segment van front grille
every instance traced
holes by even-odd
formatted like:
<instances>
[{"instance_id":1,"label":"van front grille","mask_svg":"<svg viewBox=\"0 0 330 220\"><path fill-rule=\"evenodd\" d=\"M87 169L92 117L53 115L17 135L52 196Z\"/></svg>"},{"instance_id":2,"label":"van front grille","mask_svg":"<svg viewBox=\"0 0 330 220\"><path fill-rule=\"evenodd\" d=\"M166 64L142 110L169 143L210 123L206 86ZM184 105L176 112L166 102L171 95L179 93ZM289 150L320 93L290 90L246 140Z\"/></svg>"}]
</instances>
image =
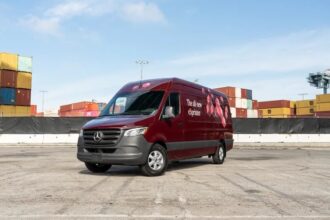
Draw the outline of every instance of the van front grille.
<instances>
[{"instance_id":1,"label":"van front grille","mask_svg":"<svg viewBox=\"0 0 330 220\"><path fill-rule=\"evenodd\" d=\"M90 145L95 146L95 145L99 146L103 146L105 147L109 146L113 146L117 144L121 137L122 132L121 129L113 128L112 129L94 130L84 130L83 133L83 137L85 145ZM98 136L98 138L95 138L95 136ZM95 134L98 132L98 135Z\"/></svg>"}]
</instances>

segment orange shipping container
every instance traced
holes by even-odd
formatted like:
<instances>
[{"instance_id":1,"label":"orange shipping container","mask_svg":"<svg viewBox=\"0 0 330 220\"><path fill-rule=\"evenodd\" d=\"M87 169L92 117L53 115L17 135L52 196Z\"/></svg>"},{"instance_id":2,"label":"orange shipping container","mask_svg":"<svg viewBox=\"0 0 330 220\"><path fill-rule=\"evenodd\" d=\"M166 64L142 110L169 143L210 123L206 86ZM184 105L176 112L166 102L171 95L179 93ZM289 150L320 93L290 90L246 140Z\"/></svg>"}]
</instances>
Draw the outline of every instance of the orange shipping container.
<instances>
[{"instance_id":1,"label":"orange shipping container","mask_svg":"<svg viewBox=\"0 0 330 220\"><path fill-rule=\"evenodd\" d=\"M290 101L288 100L274 100L272 101L266 101L258 102L258 109L262 109L277 108L290 108Z\"/></svg>"},{"instance_id":2,"label":"orange shipping container","mask_svg":"<svg viewBox=\"0 0 330 220\"><path fill-rule=\"evenodd\" d=\"M36 116L37 114L37 105L31 105L31 114L32 116Z\"/></svg>"},{"instance_id":3,"label":"orange shipping container","mask_svg":"<svg viewBox=\"0 0 330 220\"><path fill-rule=\"evenodd\" d=\"M215 90L223 93L229 97L235 97L235 87L231 87L227 86L229 87L222 87L214 89Z\"/></svg>"}]
</instances>

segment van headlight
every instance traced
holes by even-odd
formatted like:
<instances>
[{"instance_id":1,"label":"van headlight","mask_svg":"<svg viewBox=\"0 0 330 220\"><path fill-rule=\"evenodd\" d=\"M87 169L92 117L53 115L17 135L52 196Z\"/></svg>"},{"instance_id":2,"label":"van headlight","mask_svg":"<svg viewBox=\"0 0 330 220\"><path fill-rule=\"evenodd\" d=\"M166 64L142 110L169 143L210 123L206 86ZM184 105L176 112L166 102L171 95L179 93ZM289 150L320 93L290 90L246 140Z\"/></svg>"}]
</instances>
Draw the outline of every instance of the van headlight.
<instances>
[{"instance_id":1,"label":"van headlight","mask_svg":"<svg viewBox=\"0 0 330 220\"><path fill-rule=\"evenodd\" d=\"M81 129L79 135L79 137L83 137L83 129Z\"/></svg>"},{"instance_id":2,"label":"van headlight","mask_svg":"<svg viewBox=\"0 0 330 220\"><path fill-rule=\"evenodd\" d=\"M125 130L124 136L135 136L142 135L146 132L147 128L148 127L139 127L141 128L136 128L130 129L126 131Z\"/></svg>"}]
</instances>

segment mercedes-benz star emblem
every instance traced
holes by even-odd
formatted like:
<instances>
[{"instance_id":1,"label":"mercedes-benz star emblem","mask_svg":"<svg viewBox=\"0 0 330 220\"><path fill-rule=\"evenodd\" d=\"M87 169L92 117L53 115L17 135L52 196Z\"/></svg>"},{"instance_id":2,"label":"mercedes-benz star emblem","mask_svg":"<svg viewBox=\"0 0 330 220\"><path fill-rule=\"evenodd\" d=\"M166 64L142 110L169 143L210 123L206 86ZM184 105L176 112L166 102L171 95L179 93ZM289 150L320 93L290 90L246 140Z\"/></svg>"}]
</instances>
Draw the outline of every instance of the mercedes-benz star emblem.
<instances>
[{"instance_id":1,"label":"mercedes-benz star emblem","mask_svg":"<svg viewBox=\"0 0 330 220\"><path fill-rule=\"evenodd\" d=\"M94 137L93 137L95 142L100 142L103 138L103 133L100 131L98 131L94 133Z\"/></svg>"}]
</instances>

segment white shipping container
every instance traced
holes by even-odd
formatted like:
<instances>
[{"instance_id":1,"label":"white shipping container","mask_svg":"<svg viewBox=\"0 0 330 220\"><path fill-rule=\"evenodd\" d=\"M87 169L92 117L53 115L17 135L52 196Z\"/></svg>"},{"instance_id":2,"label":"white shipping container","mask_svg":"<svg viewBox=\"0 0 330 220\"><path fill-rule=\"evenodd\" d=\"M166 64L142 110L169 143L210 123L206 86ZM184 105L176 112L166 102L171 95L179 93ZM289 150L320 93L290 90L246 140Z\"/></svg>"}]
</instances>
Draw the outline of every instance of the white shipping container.
<instances>
[{"instance_id":1,"label":"white shipping container","mask_svg":"<svg viewBox=\"0 0 330 220\"><path fill-rule=\"evenodd\" d=\"M235 97L237 98L241 98L241 88L235 88Z\"/></svg>"},{"instance_id":2,"label":"white shipping container","mask_svg":"<svg viewBox=\"0 0 330 220\"><path fill-rule=\"evenodd\" d=\"M232 118L236 118L236 108L230 107L231 114Z\"/></svg>"},{"instance_id":3,"label":"white shipping container","mask_svg":"<svg viewBox=\"0 0 330 220\"><path fill-rule=\"evenodd\" d=\"M32 72L32 57L20 56L18 56L18 71L27 72Z\"/></svg>"},{"instance_id":4,"label":"white shipping container","mask_svg":"<svg viewBox=\"0 0 330 220\"><path fill-rule=\"evenodd\" d=\"M258 118L258 110L256 110L248 109L247 112L247 117L250 118Z\"/></svg>"},{"instance_id":5,"label":"white shipping container","mask_svg":"<svg viewBox=\"0 0 330 220\"><path fill-rule=\"evenodd\" d=\"M236 96L235 101L235 107L238 108L242 108L242 99L241 98L237 98Z\"/></svg>"},{"instance_id":6,"label":"white shipping container","mask_svg":"<svg viewBox=\"0 0 330 220\"><path fill-rule=\"evenodd\" d=\"M247 99L243 98L241 100L242 105L241 103L242 108L241 106L241 108L247 109Z\"/></svg>"}]
</instances>

